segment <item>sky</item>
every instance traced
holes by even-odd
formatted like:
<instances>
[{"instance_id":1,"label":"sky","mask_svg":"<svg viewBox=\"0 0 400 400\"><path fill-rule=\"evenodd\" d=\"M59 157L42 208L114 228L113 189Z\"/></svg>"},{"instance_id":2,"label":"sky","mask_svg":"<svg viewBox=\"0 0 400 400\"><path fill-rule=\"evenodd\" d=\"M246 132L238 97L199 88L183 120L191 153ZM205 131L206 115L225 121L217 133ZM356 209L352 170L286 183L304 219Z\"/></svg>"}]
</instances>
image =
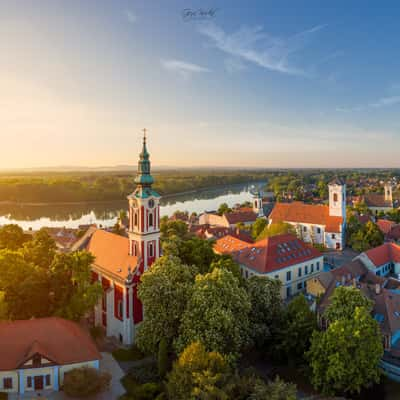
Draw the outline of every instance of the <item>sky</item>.
<instances>
[{"instance_id":1,"label":"sky","mask_svg":"<svg viewBox=\"0 0 400 400\"><path fill-rule=\"evenodd\" d=\"M0 168L135 165L140 151L142 128L148 129L148 145L153 165L163 166L314 167L400 167L398 152L400 144L400 9L396 2L334 1L218 1L161 1L1 0L0 6Z\"/></svg>"}]
</instances>

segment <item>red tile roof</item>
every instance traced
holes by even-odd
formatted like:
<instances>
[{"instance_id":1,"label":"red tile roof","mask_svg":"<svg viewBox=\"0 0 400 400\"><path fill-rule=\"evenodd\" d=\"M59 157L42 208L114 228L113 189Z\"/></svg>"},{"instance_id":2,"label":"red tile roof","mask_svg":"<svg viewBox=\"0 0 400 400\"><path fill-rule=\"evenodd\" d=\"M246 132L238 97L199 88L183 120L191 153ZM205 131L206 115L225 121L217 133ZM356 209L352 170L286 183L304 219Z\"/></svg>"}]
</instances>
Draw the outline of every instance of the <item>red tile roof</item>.
<instances>
[{"instance_id":1,"label":"red tile roof","mask_svg":"<svg viewBox=\"0 0 400 400\"><path fill-rule=\"evenodd\" d=\"M37 353L54 362L59 365L63 365L88 361L99 360L101 356L96 346L88 333L81 328L77 323L57 317L51 317L49 318L43 318L27 320L6 321L0 322L0 371L6 371L18 369L21 365Z\"/></svg>"},{"instance_id":2,"label":"red tile roof","mask_svg":"<svg viewBox=\"0 0 400 400\"><path fill-rule=\"evenodd\" d=\"M227 235L217 240L214 245L214 251L220 254L231 254L245 248L249 246L249 243L245 241L239 239L235 237L230 235Z\"/></svg>"},{"instance_id":3,"label":"red tile roof","mask_svg":"<svg viewBox=\"0 0 400 400\"><path fill-rule=\"evenodd\" d=\"M224 216L230 225L235 224L242 222L244 223L249 222L255 222L257 218L257 214L255 213L251 210L252 211L240 211L225 213Z\"/></svg>"},{"instance_id":4,"label":"red tile roof","mask_svg":"<svg viewBox=\"0 0 400 400\"><path fill-rule=\"evenodd\" d=\"M385 235L389 233L394 225L395 225L395 222L387 220L382 219L378 219L376 223L379 228L382 232Z\"/></svg>"},{"instance_id":5,"label":"red tile roof","mask_svg":"<svg viewBox=\"0 0 400 400\"><path fill-rule=\"evenodd\" d=\"M132 272L136 269L138 261L137 257L129 255L129 239L125 237L101 230L97 230L93 234L87 246L87 250L92 253L95 257L94 267L98 267L107 272L109 272L125 280L129 273L128 269L130 266Z\"/></svg>"},{"instance_id":6,"label":"red tile roof","mask_svg":"<svg viewBox=\"0 0 400 400\"><path fill-rule=\"evenodd\" d=\"M329 207L325 205L312 205L299 202L295 202L291 203L276 203L269 217L273 223L280 222L306 223L318 225L324 225L327 232L340 232L343 221L342 217L334 216L329 216Z\"/></svg>"},{"instance_id":7,"label":"red tile roof","mask_svg":"<svg viewBox=\"0 0 400 400\"><path fill-rule=\"evenodd\" d=\"M394 243L385 243L385 244L369 250L365 252L368 257L376 267L380 266L389 262L400 262L400 246Z\"/></svg>"},{"instance_id":8,"label":"red tile roof","mask_svg":"<svg viewBox=\"0 0 400 400\"><path fill-rule=\"evenodd\" d=\"M316 258L322 256L319 251L300 240L296 236L289 234L285 234L275 236L250 244L243 242L231 240L226 243L226 237L218 240L216 244L217 248L225 250L219 252L232 254L235 260L239 263L245 265L249 268L261 273L267 273Z\"/></svg>"}]
</instances>

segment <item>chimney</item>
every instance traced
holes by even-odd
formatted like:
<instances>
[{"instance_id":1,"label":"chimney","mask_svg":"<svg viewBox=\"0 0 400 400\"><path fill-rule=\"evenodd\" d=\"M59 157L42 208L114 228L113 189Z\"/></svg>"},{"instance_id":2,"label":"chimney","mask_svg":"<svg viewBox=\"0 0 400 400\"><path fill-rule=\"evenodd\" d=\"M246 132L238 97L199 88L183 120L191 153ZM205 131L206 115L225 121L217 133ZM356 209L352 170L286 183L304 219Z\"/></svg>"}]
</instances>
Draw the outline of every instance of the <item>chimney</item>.
<instances>
[{"instance_id":1,"label":"chimney","mask_svg":"<svg viewBox=\"0 0 400 400\"><path fill-rule=\"evenodd\" d=\"M378 296L381 292L381 287L379 283L376 283L375 286L375 292Z\"/></svg>"}]
</instances>

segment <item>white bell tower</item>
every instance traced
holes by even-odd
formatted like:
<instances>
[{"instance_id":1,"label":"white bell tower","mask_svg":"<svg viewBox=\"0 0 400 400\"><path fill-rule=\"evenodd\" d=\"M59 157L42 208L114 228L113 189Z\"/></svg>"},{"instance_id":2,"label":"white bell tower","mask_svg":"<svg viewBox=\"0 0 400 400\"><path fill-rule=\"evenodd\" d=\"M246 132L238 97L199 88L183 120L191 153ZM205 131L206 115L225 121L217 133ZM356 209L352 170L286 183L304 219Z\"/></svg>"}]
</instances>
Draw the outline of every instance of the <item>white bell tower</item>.
<instances>
[{"instance_id":1,"label":"white bell tower","mask_svg":"<svg viewBox=\"0 0 400 400\"><path fill-rule=\"evenodd\" d=\"M384 186L384 197L385 201L392 203L393 202L392 191L392 186L390 182L386 182Z\"/></svg>"},{"instance_id":2,"label":"white bell tower","mask_svg":"<svg viewBox=\"0 0 400 400\"><path fill-rule=\"evenodd\" d=\"M329 216L337 216L342 217L345 223L346 217L346 186L344 182L338 178L336 178L328 184L329 191Z\"/></svg>"}]
</instances>

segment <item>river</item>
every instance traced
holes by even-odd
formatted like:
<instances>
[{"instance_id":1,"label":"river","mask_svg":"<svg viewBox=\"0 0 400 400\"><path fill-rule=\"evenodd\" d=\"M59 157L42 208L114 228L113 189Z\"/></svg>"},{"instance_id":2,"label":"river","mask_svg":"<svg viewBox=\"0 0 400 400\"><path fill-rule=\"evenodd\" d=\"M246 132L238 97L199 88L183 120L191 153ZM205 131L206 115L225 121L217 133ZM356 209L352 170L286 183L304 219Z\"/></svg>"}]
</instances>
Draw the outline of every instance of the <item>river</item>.
<instances>
[{"instance_id":1,"label":"river","mask_svg":"<svg viewBox=\"0 0 400 400\"><path fill-rule=\"evenodd\" d=\"M76 228L80 225L95 223L104 227L115 225L119 211L127 209L127 199L109 202L99 202L39 205L7 204L0 204L0 226L11 223L20 225L25 230L31 229L37 230L43 227L59 227ZM210 189L203 189L193 192L169 196L161 200L161 215L171 216L177 210L200 213L206 210L214 210L222 203L226 203L230 206L252 200L252 196L250 191L254 183L250 184L239 184ZM255 184L262 187L265 182Z\"/></svg>"}]
</instances>

